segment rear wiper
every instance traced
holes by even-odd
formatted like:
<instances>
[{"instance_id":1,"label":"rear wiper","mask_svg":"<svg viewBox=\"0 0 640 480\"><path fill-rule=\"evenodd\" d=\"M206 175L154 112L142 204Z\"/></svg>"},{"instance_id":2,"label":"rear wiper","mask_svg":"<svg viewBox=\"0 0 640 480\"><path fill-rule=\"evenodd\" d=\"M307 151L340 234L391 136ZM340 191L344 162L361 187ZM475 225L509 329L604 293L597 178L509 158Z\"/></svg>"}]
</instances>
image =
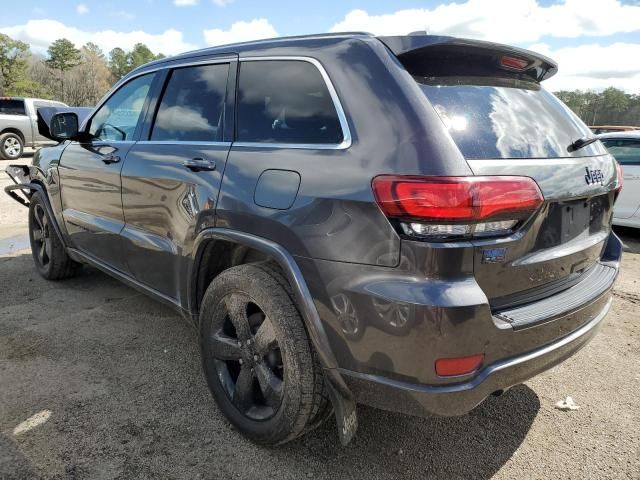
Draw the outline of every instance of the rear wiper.
<instances>
[{"instance_id":1,"label":"rear wiper","mask_svg":"<svg viewBox=\"0 0 640 480\"><path fill-rule=\"evenodd\" d=\"M568 152L573 152L593 143L600 139L597 137L584 137L577 140L570 144L567 148Z\"/></svg>"}]
</instances>

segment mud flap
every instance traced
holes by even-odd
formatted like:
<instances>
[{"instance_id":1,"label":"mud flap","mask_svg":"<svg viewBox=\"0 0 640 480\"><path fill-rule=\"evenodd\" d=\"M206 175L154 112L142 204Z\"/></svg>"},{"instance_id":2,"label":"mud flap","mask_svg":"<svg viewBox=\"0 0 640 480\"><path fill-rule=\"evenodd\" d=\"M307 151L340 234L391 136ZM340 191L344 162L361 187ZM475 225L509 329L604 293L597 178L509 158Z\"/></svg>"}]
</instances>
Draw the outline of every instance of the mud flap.
<instances>
[{"instance_id":1,"label":"mud flap","mask_svg":"<svg viewBox=\"0 0 640 480\"><path fill-rule=\"evenodd\" d=\"M332 374L326 376L326 383L330 399L334 408L340 441L343 446L348 445L357 432L358 424L356 408L356 403L346 388L340 388L340 384L344 385L342 378L335 378L340 375L336 372L332 372Z\"/></svg>"}]
</instances>

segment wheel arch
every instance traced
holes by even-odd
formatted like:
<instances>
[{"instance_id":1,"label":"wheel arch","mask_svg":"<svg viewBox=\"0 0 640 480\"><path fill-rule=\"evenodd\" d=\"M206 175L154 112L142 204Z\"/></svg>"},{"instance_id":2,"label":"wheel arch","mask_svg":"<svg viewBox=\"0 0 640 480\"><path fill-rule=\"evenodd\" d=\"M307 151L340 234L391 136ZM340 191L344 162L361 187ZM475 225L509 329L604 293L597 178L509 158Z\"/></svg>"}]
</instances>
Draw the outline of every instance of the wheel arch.
<instances>
[{"instance_id":1,"label":"wheel arch","mask_svg":"<svg viewBox=\"0 0 640 480\"><path fill-rule=\"evenodd\" d=\"M8 133L12 133L17 135L21 140L24 148L25 145L26 147L26 141L25 137L23 133L20 129L13 127L8 127L0 131L0 135L2 135Z\"/></svg>"},{"instance_id":2,"label":"wheel arch","mask_svg":"<svg viewBox=\"0 0 640 480\"><path fill-rule=\"evenodd\" d=\"M252 255L261 254L264 259L271 259L279 265L290 284L308 332L325 368L337 368L338 366L311 295L300 269L292 256L280 245L270 240L250 234L233 230L213 227L203 230L198 236L194 244L195 253L189 274L189 289L188 298L190 311L195 314L199 311L199 299L211 280L219 273L233 266L249 262L237 258L243 255Z\"/></svg>"},{"instance_id":3,"label":"wheel arch","mask_svg":"<svg viewBox=\"0 0 640 480\"><path fill-rule=\"evenodd\" d=\"M345 445L351 440L357 429L356 405L353 395L339 372L337 361L302 273L294 258L280 245L268 239L243 232L222 228L213 227L201 231L194 243L194 255L189 274L189 311L197 313L197 304L192 302L197 298L198 279L203 261L207 260L204 256L209 242L224 242L228 245L241 246L261 253L272 259L279 265L289 282L309 336L322 365L330 398L335 410L340 440Z\"/></svg>"},{"instance_id":4,"label":"wheel arch","mask_svg":"<svg viewBox=\"0 0 640 480\"><path fill-rule=\"evenodd\" d=\"M4 190L9 195L24 206L29 207L30 203L25 202L12 191L16 190L21 190L31 200L34 193L39 193L57 235L63 247L67 247L66 241L54 212L44 183L37 179L33 179L28 183L23 183L6 186Z\"/></svg>"}]
</instances>

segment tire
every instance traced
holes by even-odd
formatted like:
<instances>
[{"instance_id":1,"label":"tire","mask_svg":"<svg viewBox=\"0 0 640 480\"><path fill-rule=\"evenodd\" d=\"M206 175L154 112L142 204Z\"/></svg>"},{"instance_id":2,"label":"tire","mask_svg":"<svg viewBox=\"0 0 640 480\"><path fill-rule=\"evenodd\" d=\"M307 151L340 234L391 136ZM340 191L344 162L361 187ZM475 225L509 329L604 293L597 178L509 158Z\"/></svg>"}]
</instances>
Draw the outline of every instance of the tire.
<instances>
[{"instance_id":1,"label":"tire","mask_svg":"<svg viewBox=\"0 0 640 480\"><path fill-rule=\"evenodd\" d=\"M24 143L21 137L14 133L5 133L0 136L0 155L3 159L10 160L14 160L18 159L22 156L24 147Z\"/></svg>"},{"instance_id":2,"label":"tire","mask_svg":"<svg viewBox=\"0 0 640 480\"><path fill-rule=\"evenodd\" d=\"M232 424L243 434L256 443L267 445L277 445L293 440L316 426L320 421L319 415L326 415L327 403L321 366L307 336L302 319L292 299L288 285L280 273L263 262L232 267L215 278L205 292L200 313L200 341L204 372L211 392L219 407Z\"/></svg>"},{"instance_id":3,"label":"tire","mask_svg":"<svg viewBox=\"0 0 640 480\"><path fill-rule=\"evenodd\" d=\"M36 268L41 276L49 280L59 280L69 278L77 274L81 268L81 264L74 261L68 256L54 228L40 193L34 193L30 199L29 214L29 236L32 253Z\"/></svg>"}]
</instances>

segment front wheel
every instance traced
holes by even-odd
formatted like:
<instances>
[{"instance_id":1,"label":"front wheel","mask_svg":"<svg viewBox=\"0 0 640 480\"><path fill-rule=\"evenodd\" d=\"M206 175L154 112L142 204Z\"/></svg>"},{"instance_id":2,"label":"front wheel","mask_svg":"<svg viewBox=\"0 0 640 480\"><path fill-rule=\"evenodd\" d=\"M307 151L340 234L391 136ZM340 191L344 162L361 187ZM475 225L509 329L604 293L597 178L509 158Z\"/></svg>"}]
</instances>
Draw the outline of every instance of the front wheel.
<instances>
[{"instance_id":1,"label":"front wheel","mask_svg":"<svg viewBox=\"0 0 640 480\"><path fill-rule=\"evenodd\" d=\"M324 390L322 371L307 335L300 315L291 297L285 279L265 262L229 268L214 279L205 294L200 314L200 332L203 366L209 387L221 410L238 430L257 443L272 445L279 444L292 440L315 427L327 409L327 399Z\"/></svg>"},{"instance_id":2,"label":"front wheel","mask_svg":"<svg viewBox=\"0 0 640 480\"><path fill-rule=\"evenodd\" d=\"M58 280L74 276L81 269L81 264L74 261L68 256L54 228L40 193L34 193L30 199L29 216L29 235L32 254L36 267L41 276L49 280Z\"/></svg>"},{"instance_id":3,"label":"front wheel","mask_svg":"<svg viewBox=\"0 0 640 480\"><path fill-rule=\"evenodd\" d=\"M18 159L22 156L23 152L23 143L22 138L18 135L14 133L7 133L0 135L0 157L7 160L14 160Z\"/></svg>"}]
</instances>

